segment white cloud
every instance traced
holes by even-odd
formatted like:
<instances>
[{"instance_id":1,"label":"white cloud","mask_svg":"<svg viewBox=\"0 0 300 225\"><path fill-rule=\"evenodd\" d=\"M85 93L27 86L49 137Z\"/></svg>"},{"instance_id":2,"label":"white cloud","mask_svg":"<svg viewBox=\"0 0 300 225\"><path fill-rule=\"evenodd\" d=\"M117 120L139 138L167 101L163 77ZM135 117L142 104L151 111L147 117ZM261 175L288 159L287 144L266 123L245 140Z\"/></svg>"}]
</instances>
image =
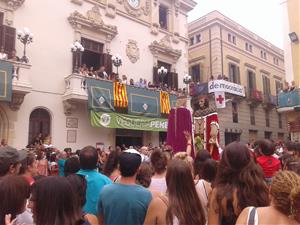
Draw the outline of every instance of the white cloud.
<instances>
[{"instance_id":1,"label":"white cloud","mask_svg":"<svg viewBox=\"0 0 300 225\"><path fill-rule=\"evenodd\" d=\"M217 10L226 16L240 24L249 30L255 33L266 40L279 47L283 49L283 24L282 9L279 0L195 0L199 4L189 13L188 20L189 22L194 20L214 10Z\"/></svg>"}]
</instances>

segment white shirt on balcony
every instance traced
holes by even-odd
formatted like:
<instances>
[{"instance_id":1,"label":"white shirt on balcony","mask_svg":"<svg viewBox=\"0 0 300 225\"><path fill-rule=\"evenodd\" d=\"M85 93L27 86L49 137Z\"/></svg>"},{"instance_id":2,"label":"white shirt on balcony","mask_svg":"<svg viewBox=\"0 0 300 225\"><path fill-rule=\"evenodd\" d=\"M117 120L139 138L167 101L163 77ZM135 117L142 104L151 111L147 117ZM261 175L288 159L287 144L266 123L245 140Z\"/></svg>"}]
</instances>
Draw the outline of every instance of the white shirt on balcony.
<instances>
[{"instance_id":1,"label":"white shirt on balcony","mask_svg":"<svg viewBox=\"0 0 300 225\"><path fill-rule=\"evenodd\" d=\"M7 60L8 58L7 54L5 53L0 53L0 60Z\"/></svg>"}]
</instances>

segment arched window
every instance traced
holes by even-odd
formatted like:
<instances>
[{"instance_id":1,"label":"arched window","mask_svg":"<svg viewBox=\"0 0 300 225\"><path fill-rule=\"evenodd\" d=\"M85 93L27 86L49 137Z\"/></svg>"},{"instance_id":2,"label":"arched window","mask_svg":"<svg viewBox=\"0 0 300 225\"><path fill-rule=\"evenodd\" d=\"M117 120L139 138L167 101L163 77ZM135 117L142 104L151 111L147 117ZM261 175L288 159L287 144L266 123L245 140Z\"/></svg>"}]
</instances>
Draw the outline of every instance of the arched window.
<instances>
[{"instance_id":1,"label":"arched window","mask_svg":"<svg viewBox=\"0 0 300 225\"><path fill-rule=\"evenodd\" d=\"M41 108L37 108L31 112L29 122L29 130L28 143L31 144L35 138L41 134L42 136L43 137L48 137L46 136L50 135L51 129L51 118L49 112L45 109Z\"/></svg>"}]
</instances>

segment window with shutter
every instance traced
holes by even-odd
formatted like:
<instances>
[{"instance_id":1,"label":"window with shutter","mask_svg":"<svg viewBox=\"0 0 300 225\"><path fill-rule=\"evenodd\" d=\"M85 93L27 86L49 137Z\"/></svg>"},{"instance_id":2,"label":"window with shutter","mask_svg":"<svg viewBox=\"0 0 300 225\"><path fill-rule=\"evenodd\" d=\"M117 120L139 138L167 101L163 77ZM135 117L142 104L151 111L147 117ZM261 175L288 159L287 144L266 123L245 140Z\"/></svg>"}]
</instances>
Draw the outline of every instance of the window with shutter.
<instances>
[{"instance_id":1,"label":"window with shutter","mask_svg":"<svg viewBox=\"0 0 300 225\"><path fill-rule=\"evenodd\" d=\"M200 64L196 64L198 65L193 65L191 68L192 81L196 83L199 82L200 82Z\"/></svg>"},{"instance_id":2,"label":"window with shutter","mask_svg":"<svg viewBox=\"0 0 300 225\"><path fill-rule=\"evenodd\" d=\"M236 66L236 74L237 78L235 83L240 84L241 83L240 78L240 70L239 66Z\"/></svg>"},{"instance_id":3,"label":"window with shutter","mask_svg":"<svg viewBox=\"0 0 300 225\"><path fill-rule=\"evenodd\" d=\"M0 12L0 25L3 25L4 19L4 13L2 12Z\"/></svg>"},{"instance_id":4,"label":"window with shutter","mask_svg":"<svg viewBox=\"0 0 300 225\"><path fill-rule=\"evenodd\" d=\"M11 51L15 49L16 31L16 29L15 28L4 25L1 25L0 28L0 46L3 46L5 50L5 51L9 56L11 52Z\"/></svg>"},{"instance_id":5,"label":"window with shutter","mask_svg":"<svg viewBox=\"0 0 300 225\"><path fill-rule=\"evenodd\" d=\"M153 67L153 84L155 85L159 85L158 69L157 67Z\"/></svg>"},{"instance_id":6,"label":"window with shutter","mask_svg":"<svg viewBox=\"0 0 300 225\"><path fill-rule=\"evenodd\" d=\"M99 60L103 62L102 66L103 64L105 67L106 73L109 75L111 75L112 71L112 62L111 58L112 56L110 54L104 53L101 55L102 60Z\"/></svg>"}]
</instances>

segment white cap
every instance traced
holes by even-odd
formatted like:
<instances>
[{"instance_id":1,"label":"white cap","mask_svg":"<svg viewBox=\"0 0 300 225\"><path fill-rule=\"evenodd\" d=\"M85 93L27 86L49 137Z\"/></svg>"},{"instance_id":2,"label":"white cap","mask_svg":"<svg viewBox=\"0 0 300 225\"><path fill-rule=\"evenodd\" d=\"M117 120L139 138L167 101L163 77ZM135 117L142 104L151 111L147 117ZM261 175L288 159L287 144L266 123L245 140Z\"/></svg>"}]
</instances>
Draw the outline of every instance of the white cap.
<instances>
[{"instance_id":1,"label":"white cap","mask_svg":"<svg viewBox=\"0 0 300 225\"><path fill-rule=\"evenodd\" d=\"M144 160L144 156L136 150L132 148L122 151L126 153L136 154L140 156L141 156L141 161L143 162Z\"/></svg>"}]
</instances>

